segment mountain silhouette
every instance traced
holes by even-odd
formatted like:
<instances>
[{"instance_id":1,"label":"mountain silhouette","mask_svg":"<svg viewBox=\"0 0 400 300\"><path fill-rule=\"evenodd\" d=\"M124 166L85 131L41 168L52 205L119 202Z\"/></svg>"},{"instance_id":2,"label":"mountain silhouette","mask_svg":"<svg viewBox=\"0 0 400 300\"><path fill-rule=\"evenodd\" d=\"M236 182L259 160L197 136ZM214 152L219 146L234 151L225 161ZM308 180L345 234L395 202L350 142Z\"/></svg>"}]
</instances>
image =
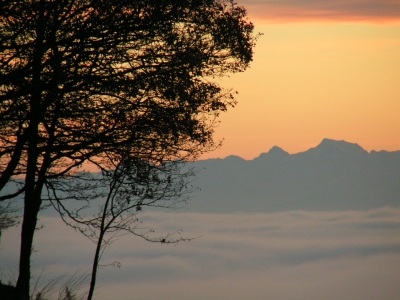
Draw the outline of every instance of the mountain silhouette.
<instances>
[{"instance_id":1,"label":"mountain silhouette","mask_svg":"<svg viewBox=\"0 0 400 300\"><path fill-rule=\"evenodd\" d=\"M213 159L201 160L188 164L189 168L194 168L197 172L192 185L200 189L191 194L191 198L183 211L198 212L226 213L239 212L276 212L297 210L320 211L366 210L385 206L400 207L400 151L373 151L369 153L357 144L328 139L324 139L319 145L306 151L295 154L291 154L276 146L252 160L246 160L238 156L232 155L222 159ZM9 194L16 190L15 183L10 183L1 191L0 195ZM55 214L50 210L45 210L43 214ZM91 207L98 207L93 203Z\"/></svg>"},{"instance_id":2,"label":"mountain silhouette","mask_svg":"<svg viewBox=\"0 0 400 300\"><path fill-rule=\"evenodd\" d=\"M318 211L343 210L365 210L385 206L400 206L400 151L373 151L369 153L357 144L328 139L324 139L318 146L297 154L290 154L276 146L269 151L252 160L245 160L237 156L229 156L224 159L210 159L197 161L190 165L199 171L193 184L201 189L193 194L188 206L189 211L226 213L235 212L268 212L298 210Z\"/></svg>"}]
</instances>

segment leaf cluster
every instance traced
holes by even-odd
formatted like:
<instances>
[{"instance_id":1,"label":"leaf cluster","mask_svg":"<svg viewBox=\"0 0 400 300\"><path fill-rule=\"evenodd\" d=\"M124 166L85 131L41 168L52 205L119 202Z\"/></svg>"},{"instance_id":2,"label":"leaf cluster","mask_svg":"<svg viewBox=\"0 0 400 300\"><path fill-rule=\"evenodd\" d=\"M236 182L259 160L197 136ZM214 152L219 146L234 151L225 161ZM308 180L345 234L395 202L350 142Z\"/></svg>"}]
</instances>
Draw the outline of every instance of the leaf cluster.
<instances>
[{"instance_id":1,"label":"leaf cluster","mask_svg":"<svg viewBox=\"0 0 400 300\"><path fill-rule=\"evenodd\" d=\"M37 174L44 172L48 177L66 174L90 158L114 152L121 148L128 148L142 159L154 162L181 157L191 158L214 147L212 136L215 117L235 102L232 94L209 79L231 72L242 72L251 62L254 39L252 35L253 25L245 20L246 11L230 2L205 0L156 1L98 0L58 0L48 1L32 0L11 2L2 6L0 12L0 166L3 173L0 188L11 176L25 175L29 148L28 141L37 129Z\"/></svg>"},{"instance_id":2,"label":"leaf cluster","mask_svg":"<svg viewBox=\"0 0 400 300\"><path fill-rule=\"evenodd\" d=\"M150 238L151 230L141 225L135 214L146 206L172 207L181 201L187 191L190 172L179 172L179 165L219 146L212 138L217 116L236 103L232 92L222 89L216 81L218 77L245 70L252 59L254 43L253 24L247 21L245 9L228 0L34 0L13 1L0 2L0 189L22 177L23 181L14 185L14 190L0 197L1 202L24 194L24 212L21 236L20 272L17 284L18 294L28 297L30 276L30 260L34 232L37 224L37 216L44 199L50 201L65 220L73 220L77 229L98 243L88 299L92 298L99 256L99 248L107 244L106 233L129 232L149 240L165 243L185 240L168 235L160 238ZM102 199L99 212L87 216L85 209L96 199ZM81 166L86 164L93 166L102 173L96 174L82 172ZM77 201L83 205L75 206Z\"/></svg>"}]
</instances>

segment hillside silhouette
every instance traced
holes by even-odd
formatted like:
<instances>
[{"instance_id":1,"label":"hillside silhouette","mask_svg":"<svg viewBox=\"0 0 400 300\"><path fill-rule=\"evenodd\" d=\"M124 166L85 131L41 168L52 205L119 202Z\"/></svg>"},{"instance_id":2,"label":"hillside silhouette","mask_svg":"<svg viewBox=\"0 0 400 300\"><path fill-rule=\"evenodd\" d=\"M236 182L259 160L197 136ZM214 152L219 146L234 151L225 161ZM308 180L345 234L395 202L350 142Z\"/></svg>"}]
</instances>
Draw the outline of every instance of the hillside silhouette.
<instances>
[{"instance_id":1,"label":"hillside silhouette","mask_svg":"<svg viewBox=\"0 0 400 300\"><path fill-rule=\"evenodd\" d=\"M334 140L324 139L319 145L304 152L291 154L276 146L272 147L267 153L263 153L253 160L245 160L241 157L232 155L222 159L214 159L200 160L187 165L196 169L197 173L191 185L200 189L193 192L190 200L181 211L221 213L244 212L279 212L296 210L321 211L367 210L387 206L400 207L400 151L374 151L368 152L357 144ZM14 184L10 184L0 194L11 193L15 188ZM43 215L58 215L54 210L43 210ZM91 212L100 204L94 201L87 212Z\"/></svg>"},{"instance_id":2,"label":"hillside silhouette","mask_svg":"<svg viewBox=\"0 0 400 300\"><path fill-rule=\"evenodd\" d=\"M222 213L239 212L268 212L298 210L316 211L321 210L327 211L334 210L365 210L385 206L400 206L400 151L374 151L368 152L357 144L328 139L324 139L318 146L297 154L290 154L276 146L252 160L245 160L237 156L229 156L224 159L210 159L198 161L191 164L199 171L194 182L201 190L195 192L188 206L189 211Z\"/></svg>"}]
</instances>

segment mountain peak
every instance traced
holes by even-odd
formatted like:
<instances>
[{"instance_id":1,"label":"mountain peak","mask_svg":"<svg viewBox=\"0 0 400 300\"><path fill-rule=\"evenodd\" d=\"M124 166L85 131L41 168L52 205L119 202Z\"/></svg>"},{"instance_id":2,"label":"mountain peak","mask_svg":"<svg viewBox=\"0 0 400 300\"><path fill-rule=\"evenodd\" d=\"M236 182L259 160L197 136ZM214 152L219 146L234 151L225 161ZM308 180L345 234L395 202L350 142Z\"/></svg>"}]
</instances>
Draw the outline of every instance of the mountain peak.
<instances>
[{"instance_id":1,"label":"mountain peak","mask_svg":"<svg viewBox=\"0 0 400 300\"><path fill-rule=\"evenodd\" d=\"M325 138L324 138L320 144L316 147L310 150L316 150L320 152L336 153L340 152L341 153L360 155L367 154L368 152L361 147L356 143L353 143L347 142L343 140L336 140Z\"/></svg>"},{"instance_id":2,"label":"mountain peak","mask_svg":"<svg viewBox=\"0 0 400 300\"><path fill-rule=\"evenodd\" d=\"M273 146L267 153L262 153L256 158L254 159L263 159L269 157L267 158L277 159L286 157L290 155L289 153L285 151L281 148L277 146Z\"/></svg>"},{"instance_id":3,"label":"mountain peak","mask_svg":"<svg viewBox=\"0 0 400 300\"><path fill-rule=\"evenodd\" d=\"M223 160L232 161L244 161L246 160L241 157L236 155L230 155L224 158L226 159Z\"/></svg>"},{"instance_id":4,"label":"mountain peak","mask_svg":"<svg viewBox=\"0 0 400 300\"><path fill-rule=\"evenodd\" d=\"M288 155L290 154L281 148L277 146L273 146L269 151L267 154L274 155Z\"/></svg>"}]
</instances>

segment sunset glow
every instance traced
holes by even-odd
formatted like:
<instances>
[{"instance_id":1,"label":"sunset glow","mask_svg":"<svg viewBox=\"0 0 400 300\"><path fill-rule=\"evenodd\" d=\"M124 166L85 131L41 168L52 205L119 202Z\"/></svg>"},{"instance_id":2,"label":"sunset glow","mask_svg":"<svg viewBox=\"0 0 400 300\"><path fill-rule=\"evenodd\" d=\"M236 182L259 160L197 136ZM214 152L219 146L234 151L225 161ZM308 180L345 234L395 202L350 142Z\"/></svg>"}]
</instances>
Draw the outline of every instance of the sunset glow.
<instances>
[{"instance_id":1,"label":"sunset glow","mask_svg":"<svg viewBox=\"0 0 400 300\"><path fill-rule=\"evenodd\" d=\"M0 16L0 299L83 300L158 300L163 299L186 300L265 300L400 300L400 0L261 0L151 1L33 0L9 2L1 5Z\"/></svg>"},{"instance_id":2,"label":"sunset glow","mask_svg":"<svg viewBox=\"0 0 400 300\"><path fill-rule=\"evenodd\" d=\"M252 20L257 20L266 23L287 23L310 22L350 22L387 23L399 23L400 13L399 7L400 3L398 0L338 0L335 1L325 0L243 0L238 3L246 7Z\"/></svg>"},{"instance_id":3,"label":"sunset glow","mask_svg":"<svg viewBox=\"0 0 400 300\"><path fill-rule=\"evenodd\" d=\"M220 157L234 154L250 160L276 145L291 153L297 153L316 146L324 137L356 143L368 151L375 150L400 150L400 57L400 1L334 1L291 1L242 1L238 3L249 9L249 19L255 23L255 31L264 33L258 40L253 61L250 68L244 73L236 74L222 80L222 86L238 91L238 105L223 115L215 136L217 140L224 139L223 147L206 155L201 158Z\"/></svg>"}]
</instances>

